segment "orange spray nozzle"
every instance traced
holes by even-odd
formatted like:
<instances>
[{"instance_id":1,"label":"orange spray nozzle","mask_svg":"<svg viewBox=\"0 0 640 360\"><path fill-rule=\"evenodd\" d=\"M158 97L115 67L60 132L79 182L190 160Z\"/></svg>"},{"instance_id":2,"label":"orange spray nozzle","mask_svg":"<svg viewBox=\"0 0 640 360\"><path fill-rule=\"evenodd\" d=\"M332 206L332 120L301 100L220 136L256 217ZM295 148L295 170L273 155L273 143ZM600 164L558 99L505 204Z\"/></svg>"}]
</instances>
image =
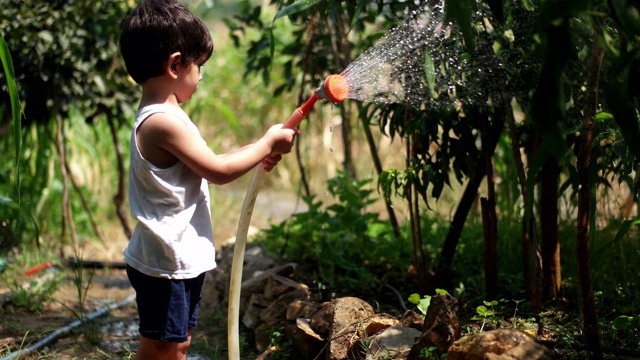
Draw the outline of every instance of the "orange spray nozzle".
<instances>
[{"instance_id":1,"label":"orange spray nozzle","mask_svg":"<svg viewBox=\"0 0 640 360\"><path fill-rule=\"evenodd\" d=\"M349 90L347 82L341 75L335 74L328 76L324 82L305 103L294 111L283 127L288 128L293 128L297 127L317 100L322 100L327 99L335 103L339 103L344 101L348 95Z\"/></svg>"},{"instance_id":2,"label":"orange spray nozzle","mask_svg":"<svg viewBox=\"0 0 640 360\"><path fill-rule=\"evenodd\" d=\"M327 99L335 103L339 103L344 101L347 97L349 92L349 87L346 81L343 76L337 74L333 74L328 76L321 87L316 90L316 96L320 99Z\"/></svg>"}]
</instances>

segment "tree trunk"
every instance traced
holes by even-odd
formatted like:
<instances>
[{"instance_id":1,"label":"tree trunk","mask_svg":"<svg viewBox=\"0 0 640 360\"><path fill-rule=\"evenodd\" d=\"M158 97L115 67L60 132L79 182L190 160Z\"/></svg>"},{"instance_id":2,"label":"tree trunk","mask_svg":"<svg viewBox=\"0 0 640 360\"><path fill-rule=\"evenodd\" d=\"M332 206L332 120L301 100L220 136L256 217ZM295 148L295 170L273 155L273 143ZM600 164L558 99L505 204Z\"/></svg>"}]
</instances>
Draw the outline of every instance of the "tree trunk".
<instances>
[{"instance_id":1,"label":"tree trunk","mask_svg":"<svg viewBox=\"0 0 640 360\"><path fill-rule=\"evenodd\" d=\"M544 165L542 169L541 178L541 215L540 213L542 247L543 299L551 299L558 296L561 286L561 265L560 260L561 256L558 229L558 181L560 174L560 169L557 161L554 157L550 157Z\"/></svg>"},{"instance_id":2,"label":"tree trunk","mask_svg":"<svg viewBox=\"0 0 640 360\"><path fill-rule=\"evenodd\" d=\"M455 213L443 245L440 256L440 260L436 270L437 277L436 282L438 287L449 288L451 268L457 245L469 212L477 196L479 187L486 174L487 169L483 162L479 162L464 191ZM504 126L504 118L497 118L489 132L496 135L490 139L487 149L493 155Z\"/></svg>"},{"instance_id":3,"label":"tree trunk","mask_svg":"<svg viewBox=\"0 0 640 360\"><path fill-rule=\"evenodd\" d=\"M60 163L60 169L63 187L62 192L61 205L62 209L61 228L59 255L64 258L64 246L67 241L67 236L70 236L72 241L72 246L75 248L77 244L75 228L73 221L69 192L69 183L68 176L65 165L66 163L66 149L64 131L64 123L61 117L57 115L55 117L56 130L55 139L56 152L57 151Z\"/></svg>"},{"instance_id":4,"label":"tree trunk","mask_svg":"<svg viewBox=\"0 0 640 360\"><path fill-rule=\"evenodd\" d=\"M413 260L413 265L416 273L418 285L418 289L421 294L429 294L433 292L427 274L427 270L421 231L421 223L419 207L419 195L416 186L411 182L406 190L408 206L410 214L410 221L413 250L412 254ZM407 168L411 166L410 159L414 158L415 154L414 139L411 135L407 141ZM407 116L409 110L405 108L405 123Z\"/></svg>"},{"instance_id":5,"label":"tree trunk","mask_svg":"<svg viewBox=\"0 0 640 360\"><path fill-rule=\"evenodd\" d=\"M376 172L379 176L383 170L376 145L370 128L369 124L366 123L364 116L359 116L360 118L370 151ZM396 237L400 237L400 229L398 221L395 212L389 199L385 195L384 199L386 208L392 228ZM358 102L358 113L360 113L361 106Z\"/></svg>"},{"instance_id":6,"label":"tree trunk","mask_svg":"<svg viewBox=\"0 0 640 360\"><path fill-rule=\"evenodd\" d=\"M491 300L496 299L497 295L498 271L497 241L497 222L495 196L494 167L493 167L492 156L494 152L489 146L492 141L488 118L486 114L481 114L484 123L482 135L482 148L485 159L485 163L487 183L487 198L482 198L481 201L484 236L484 261L486 298Z\"/></svg>"},{"instance_id":7,"label":"tree trunk","mask_svg":"<svg viewBox=\"0 0 640 360\"><path fill-rule=\"evenodd\" d=\"M357 174L355 164L352 157L351 137L352 133L351 119L350 112L344 104L340 104L339 107L342 119L341 124L342 138L344 155L343 164L343 168L349 179L357 179ZM336 64L336 68L340 70L344 69L345 65L340 63L341 58L347 65L351 62L349 49L344 45L347 44L344 28L348 28L349 24L344 22L340 16L335 16L332 29L335 36L331 37L333 51Z\"/></svg>"},{"instance_id":8,"label":"tree trunk","mask_svg":"<svg viewBox=\"0 0 640 360\"><path fill-rule=\"evenodd\" d=\"M64 165L68 175L68 177L75 191L78 195L84 209L95 232L98 239L102 244L106 246L107 244L103 236L99 226L94 217L91 208L84 195L81 188L77 183L67 160L66 158Z\"/></svg>"},{"instance_id":9,"label":"tree trunk","mask_svg":"<svg viewBox=\"0 0 640 360\"><path fill-rule=\"evenodd\" d=\"M599 75L603 54L595 33L591 51L591 62L587 86L587 91L583 113L583 128L579 145L577 162L578 180L579 184L578 197L577 242L576 250L582 307L582 311L586 341L591 353L591 359L602 359L602 351L591 276L589 244L591 233L591 217L595 214L591 214L591 192L593 184L591 180L591 150L594 136L595 116L595 110L597 106L597 94L599 83Z\"/></svg>"},{"instance_id":10,"label":"tree trunk","mask_svg":"<svg viewBox=\"0 0 640 360\"><path fill-rule=\"evenodd\" d=\"M114 195L114 200L116 208L116 212L127 238L131 238L133 232L129 218L129 212L125 205L126 197L126 174L123 156L122 147L118 138L116 126L112 115L107 111L105 114L106 116L114 145L117 160L118 180L118 185L116 195Z\"/></svg>"},{"instance_id":11,"label":"tree trunk","mask_svg":"<svg viewBox=\"0 0 640 360\"><path fill-rule=\"evenodd\" d=\"M523 274L527 297L532 300L532 312L536 312L539 308L541 303L540 278L541 273L540 256L538 249L538 245L535 218L531 209L533 205L529 203L529 191L524 166L520 149L520 142L517 133L513 111L516 99L509 100L505 97L503 100L505 108L512 110L507 112L508 123L512 149L513 154L525 210L522 221L522 232L521 243L523 263ZM532 273L531 259L535 261Z\"/></svg>"}]
</instances>

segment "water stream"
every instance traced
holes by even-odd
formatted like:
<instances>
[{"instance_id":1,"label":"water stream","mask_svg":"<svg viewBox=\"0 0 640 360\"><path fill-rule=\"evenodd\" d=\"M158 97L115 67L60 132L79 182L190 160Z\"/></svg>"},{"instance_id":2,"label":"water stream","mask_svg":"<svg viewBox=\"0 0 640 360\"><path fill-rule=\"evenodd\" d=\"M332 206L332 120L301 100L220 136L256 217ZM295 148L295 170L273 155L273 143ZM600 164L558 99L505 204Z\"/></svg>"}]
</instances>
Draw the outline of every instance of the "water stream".
<instances>
[{"instance_id":1,"label":"water stream","mask_svg":"<svg viewBox=\"0 0 640 360\"><path fill-rule=\"evenodd\" d=\"M444 1L435 5L421 4L419 8L410 13L402 24L386 33L381 39L352 62L341 74L349 85L348 98L372 103L401 103L423 109L435 109L451 106L457 101L473 102L486 101L486 92L482 90L480 78L485 78L481 68L465 54L464 45L459 31L455 25L444 20Z\"/></svg>"}]
</instances>

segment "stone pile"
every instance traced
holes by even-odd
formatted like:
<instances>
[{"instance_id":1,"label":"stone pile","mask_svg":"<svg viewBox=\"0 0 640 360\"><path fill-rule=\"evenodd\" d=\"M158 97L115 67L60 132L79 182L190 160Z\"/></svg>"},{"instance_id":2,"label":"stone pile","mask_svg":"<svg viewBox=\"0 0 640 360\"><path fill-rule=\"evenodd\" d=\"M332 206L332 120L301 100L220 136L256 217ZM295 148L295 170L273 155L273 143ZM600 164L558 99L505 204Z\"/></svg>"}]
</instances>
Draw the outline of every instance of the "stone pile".
<instances>
[{"instance_id":1,"label":"stone pile","mask_svg":"<svg viewBox=\"0 0 640 360\"><path fill-rule=\"evenodd\" d=\"M250 339L259 351L269 352L273 334L284 329L286 338L294 343L299 359L347 360L405 359L409 360L430 359L440 359L443 353L447 353L447 359L483 360L552 359L552 353L545 347L536 343L532 337L523 332L515 330L497 330L461 337L457 300L449 295L433 296L425 318L410 310L399 316L375 312L372 306L363 300L353 297L336 298L326 302L313 301L309 287L291 279L296 267L293 263L276 265L260 246L249 244L246 251L241 295L240 314L242 323L251 333ZM214 311L226 311L229 275L233 249L229 247L220 252L219 268L207 274L201 310L203 314Z\"/></svg>"}]
</instances>

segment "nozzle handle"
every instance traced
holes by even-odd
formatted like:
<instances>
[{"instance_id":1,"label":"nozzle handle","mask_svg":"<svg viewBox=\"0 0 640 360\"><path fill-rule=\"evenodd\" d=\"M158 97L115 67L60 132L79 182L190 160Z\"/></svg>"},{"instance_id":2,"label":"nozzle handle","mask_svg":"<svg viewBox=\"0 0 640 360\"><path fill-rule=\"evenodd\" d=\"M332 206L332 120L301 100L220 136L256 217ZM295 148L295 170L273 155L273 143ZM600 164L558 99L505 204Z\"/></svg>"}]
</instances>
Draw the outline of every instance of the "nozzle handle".
<instances>
[{"instance_id":1,"label":"nozzle handle","mask_svg":"<svg viewBox=\"0 0 640 360\"><path fill-rule=\"evenodd\" d=\"M305 103L294 111L289 118L284 124L283 127L292 129L297 127L306 116L308 112L318 99L315 92Z\"/></svg>"}]
</instances>

